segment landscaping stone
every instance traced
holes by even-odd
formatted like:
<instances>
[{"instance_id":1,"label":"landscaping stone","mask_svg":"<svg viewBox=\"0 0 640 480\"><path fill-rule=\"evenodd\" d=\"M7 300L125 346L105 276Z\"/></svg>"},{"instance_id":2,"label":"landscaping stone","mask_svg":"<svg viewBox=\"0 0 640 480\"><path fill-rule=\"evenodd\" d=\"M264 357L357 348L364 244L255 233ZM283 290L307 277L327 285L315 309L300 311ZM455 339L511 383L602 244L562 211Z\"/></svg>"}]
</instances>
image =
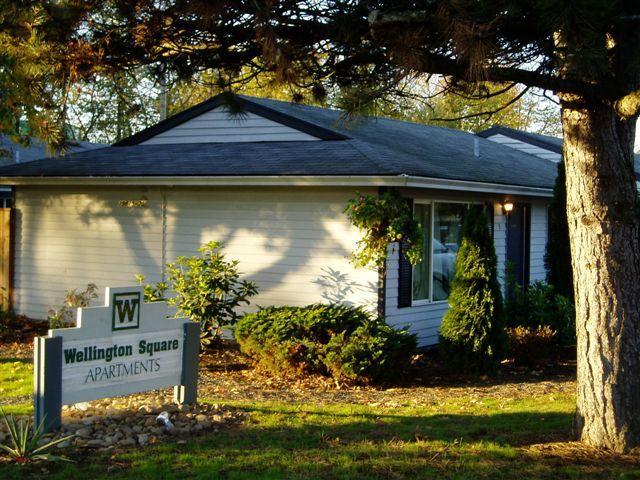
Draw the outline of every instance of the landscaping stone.
<instances>
[{"instance_id":1,"label":"landscaping stone","mask_svg":"<svg viewBox=\"0 0 640 480\"><path fill-rule=\"evenodd\" d=\"M171 393L167 392L154 392L82 403L63 407L63 425L59 431L49 433L44 436L41 443L46 443L70 435L74 436L57 445L57 449L82 448L108 452L117 449L138 446L143 447L161 440L175 442L182 444L186 441L180 438L217 430L221 424L233 424L243 421L243 415L227 411L222 406L205 404L191 405L173 405ZM172 424L172 428L157 424L157 418L162 412ZM0 441L7 436L0 424Z\"/></svg>"},{"instance_id":2,"label":"landscaping stone","mask_svg":"<svg viewBox=\"0 0 640 480\"><path fill-rule=\"evenodd\" d=\"M140 434L137 439L140 446L144 446L148 444L149 442L149 435L147 434Z\"/></svg>"}]
</instances>

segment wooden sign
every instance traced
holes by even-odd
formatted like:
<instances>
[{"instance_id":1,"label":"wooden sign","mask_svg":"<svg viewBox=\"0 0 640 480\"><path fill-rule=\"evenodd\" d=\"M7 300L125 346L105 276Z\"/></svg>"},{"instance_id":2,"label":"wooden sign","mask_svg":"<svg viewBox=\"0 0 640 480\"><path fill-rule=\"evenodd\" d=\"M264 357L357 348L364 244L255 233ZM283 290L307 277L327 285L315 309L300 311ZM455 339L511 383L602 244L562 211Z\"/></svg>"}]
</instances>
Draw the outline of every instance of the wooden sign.
<instances>
[{"instance_id":1,"label":"wooden sign","mask_svg":"<svg viewBox=\"0 0 640 480\"><path fill-rule=\"evenodd\" d=\"M34 373L34 408L36 426L44 419L46 431L60 427L62 406L87 401L174 386L174 398L177 403L195 403L197 396L197 384L199 341L199 325L186 319L170 318L166 302L144 303L143 287L106 288L105 307L78 308L77 327L49 330L48 336L35 338Z\"/></svg>"}]
</instances>

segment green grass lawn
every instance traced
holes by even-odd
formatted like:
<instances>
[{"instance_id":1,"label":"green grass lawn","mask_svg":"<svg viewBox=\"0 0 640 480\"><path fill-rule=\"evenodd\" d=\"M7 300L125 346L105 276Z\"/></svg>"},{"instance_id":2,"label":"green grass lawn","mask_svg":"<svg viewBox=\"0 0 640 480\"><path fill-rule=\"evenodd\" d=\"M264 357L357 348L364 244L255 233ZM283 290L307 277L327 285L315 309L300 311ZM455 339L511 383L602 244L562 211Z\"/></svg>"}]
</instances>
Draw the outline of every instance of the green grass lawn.
<instances>
[{"instance_id":1,"label":"green grass lawn","mask_svg":"<svg viewBox=\"0 0 640 480\"><path fill-rule=\"evenodd\" d=\"M33 390L32 363L30 360L21 358L0 358L0 398L7 398L31 394Z\"/></svg>"},{"instance_id":2,"label":"green grass lawn","mask_svg":"<svg viewBox=\"0 0 640 480\"><path fill-rule=\"evenodd\" d=\"M22 358L0 358L0 401L7 400L17 397L23 397L29 395L33 392L33 385L32 364L31 360ZM20 401L19 403L10 405L4 405L3 410L8 413L24 414L30 412L32 408L31 402Z\"/></svg>"},{"instance_id":3,"label":"green grass lawn","mask_svg":"<svg viewBox=\"0 0 640 480\"><path fill-rule=\"evenodd\" d=\"M414 479L432 478L453 479L621 479L640 478L638 465L615 456L595 455L570 442L574 402L572 395L547 394L522 398L472 397L452 390L438 396L432 403L391 407L355 404L319 404L268 402L227 402L224 398L206 399L246 413L247 420L242 424L197 437L189 437L182 445L173 439L145 448L134 448L111 455L81 452L68 452L77 463L28 466L0 463L0 479L17 480L40 478L66 480L75 478L108 479L227 479L231 480L276 479ZM23 392L30 375L25 365L7 361L0 363L0 378L9 380L15 386L6 390L10 393ZM29 408L20 404L16 410Z\"/></svg>"}]
</instances>

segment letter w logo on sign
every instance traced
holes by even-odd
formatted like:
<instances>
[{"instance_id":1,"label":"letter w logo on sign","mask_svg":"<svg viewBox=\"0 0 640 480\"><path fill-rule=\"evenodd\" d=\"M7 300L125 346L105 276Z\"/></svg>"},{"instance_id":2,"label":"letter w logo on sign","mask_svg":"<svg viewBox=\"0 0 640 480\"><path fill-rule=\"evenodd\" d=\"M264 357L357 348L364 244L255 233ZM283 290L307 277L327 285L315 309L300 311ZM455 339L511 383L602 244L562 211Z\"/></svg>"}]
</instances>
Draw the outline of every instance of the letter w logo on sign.
<instances>
[{"instance_id":1,"label":"letter w logo on sign","mask_svg":"<svg viewBox=\"0 0 640 480\"><path fill-rule=\"evenodd\" d=\"M113 295L112 310L112 329L115 330L134 329L139 327L140 305L140 292L132 292L130 293L116 293Z\"/></svg>"}]
</instances>

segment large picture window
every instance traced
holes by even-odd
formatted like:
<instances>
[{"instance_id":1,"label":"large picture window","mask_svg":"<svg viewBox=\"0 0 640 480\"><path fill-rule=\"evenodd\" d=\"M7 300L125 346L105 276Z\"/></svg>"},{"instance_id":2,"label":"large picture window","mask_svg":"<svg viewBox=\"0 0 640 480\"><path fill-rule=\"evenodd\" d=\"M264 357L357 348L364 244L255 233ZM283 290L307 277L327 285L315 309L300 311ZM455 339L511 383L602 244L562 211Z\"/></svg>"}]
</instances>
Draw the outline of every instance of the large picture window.
<instances>
[{"instance_id":1,"label":"large picture window","mask_svg":"<svg viewBox=\"0 0 640 480\"><path fill-rule=\"evenodd\" d=\"M431 251L430 245L431 241L431 213L432 205L423 203L419 204L417 202L414 206L414 217L420 224L424 232L423 254L422 259L418 264L413 267L413 273L412 277L413 285L413 300L428 300L430 297L431 259L431 255L425 253Z\"/></svg>"},{"instance_id":2,"label":"large picture window","mask_svg":"<svg viewBox=\"0 0 640 480\"><path fill-rule=\"evenodd\" d=\"M413 269L413 302L424 303L432 301L444 301L448 298L455 271L455 264L457 253L461 243L462 221L463 215L468 205L464 203L446 203L442 202L420 203L415 202L414 207L414 216L420 223L424 231L424 239L423 258Z\"/></svg>"}]
</instances>

